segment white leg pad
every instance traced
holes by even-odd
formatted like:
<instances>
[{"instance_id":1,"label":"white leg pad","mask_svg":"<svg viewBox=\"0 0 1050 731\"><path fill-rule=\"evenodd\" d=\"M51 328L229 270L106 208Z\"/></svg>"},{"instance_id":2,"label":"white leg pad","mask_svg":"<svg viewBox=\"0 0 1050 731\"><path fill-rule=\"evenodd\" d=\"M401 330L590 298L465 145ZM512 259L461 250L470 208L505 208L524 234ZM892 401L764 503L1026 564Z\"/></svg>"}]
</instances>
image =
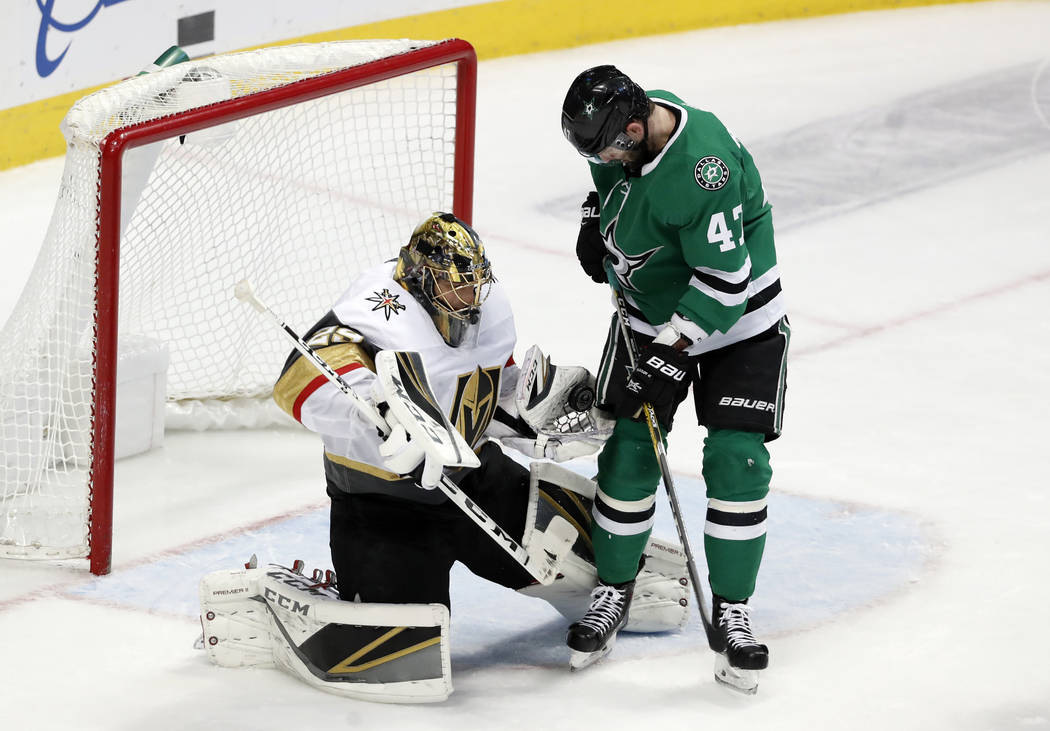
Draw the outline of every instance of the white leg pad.
<instances>
[{"instance_id":1,"label":"white leg pad","mask_svg":"<svg viewBox=\"0 0 1050 731\"><path fill-rule=\"evenodd\" d=\"M660 632L678 629L685 625L689 617L689 590L688 574L684 552L679 545L651 536L645 548L645 564L637 579L628 621L623 630L630 632Z\"/></svg>"},{"instance_id":2,"label":"white leg pad","mask_svg":"<svg viewBox=\"0 0 1050 731\"><path fill-rule=\"evenodd\" d=\"M201 590L204 645L212 662L225 666L274 665L316 688L348 697L380 702L411 703L444 701L452 691L449 649L449 613L441 604L414 605L341 602L330 588L317 586L312 580L283 567L271 565L265 569L219 572L204 577ZM266 616L265 650L260 616ZM231 588L239 590L234 595L221 593Z\"/></svg>"},{"instance_id":3,"label":"white leg pad","mask_svg":"<svg viewBox=\"0 0 1050 731\"><path fill-rule=\"evenodd\" d=\"M271 637L269 612L259 598L258 580L266 573L264 569L254 568L216 572L206 575L200 582L199 590L204 647L211 662L223 667L273 666L273 642Z\"/></svg>"},{"instance_id":4,"label":"white leg pad","mask_svg":"<svg viewBox=\"0 0 1050 731\"><path fill-rule=\"evenodd\" d=\"M659 632L673 630L683 627L689 617L689 585L684 553L679 545L651 536L645 548L646 564L638 576L628 621L623 631L636 632ZM561 562L557 577L550 586L534 585L521 589L520 593L545 599L568 619L575 621L587 611L590 601L590 592L597 584L597 574L593 564L570 550ZM544 527L539 514L551 515L550 507L539 510L539 482L547 482L574 494L584 501L592 501L597 487L593 481L554 463L534 462L531 467L531 501L526 523L526 533ZM574 515L566 512L582 530L587 530L580 522L585 519L578 512Z\"/></svg>"},{"instance_id":5,"label":"white leg pad","mask_svg":"<svg viewBox=\"0 0 1050 731\"><path fill-rule=\"evenodd\" d=\"M630 607L628 621L622 631L646 633L672 631L683 627L689 618L688 584L684 561L680 568L662 565L658 558L666 548L653 548L653 542L674 548L673 544L668 544L658 539L651 539L646 549L646 565L636 579L635 593ZM568 619L575 621L585 614L589 606L591 590L597 585L597 574L594 565L574 553L569 553L562 562L557 579L549 586L535 584L518 590L523 594L544 599Z\"/></svg>"}]
</instances>

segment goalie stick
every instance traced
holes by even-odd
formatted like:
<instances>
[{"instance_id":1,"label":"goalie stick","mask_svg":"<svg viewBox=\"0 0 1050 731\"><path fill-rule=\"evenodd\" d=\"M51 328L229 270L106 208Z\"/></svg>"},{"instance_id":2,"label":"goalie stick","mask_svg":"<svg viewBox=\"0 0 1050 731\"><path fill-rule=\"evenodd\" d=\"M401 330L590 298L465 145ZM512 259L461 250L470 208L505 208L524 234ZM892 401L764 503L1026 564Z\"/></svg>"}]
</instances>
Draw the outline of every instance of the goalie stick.
<instances>
[{"instance_id":1,"label":"goalie stick","mask_svg":"<svg viewBox=\"0 0 1050 731\"><path fill-rule=\"evenodd\" d=\"M695 560L689 544L685 527L669 467L658 420L651 404L643 403L643 409L679 539L685 555L688 574L698 606L701 620L711 649L715 651L718 646L717 631L712 625L697 573ZM625 342L629 364L633 369L636 365L639 353L630 325L625 297L618 287L614 271L608 271L608 279L612 290L619 326Z\"/></svg>"},{"instance_id":2,"label":"goalie stick","mask_svg":"<svg viewBox=\"0 0 1050 731\"><path fill-rule=\"evenodd\" d=\"M449 499L538 582L547 586L555 580L560 562L575 540L578 532L564 519L553 521L543 533L541 542L530 541L528 547L519 544L472 500L447 476L442 474L438 486ZM387 422L372 405L358 394L289 326L272 310L256 296L249 281L243 280L233 287L236 298L249 304L258 312L264 314L292 340L296 349L345 395L349 398L362 415L367 419L385 436L392 430Z\"/></svg>"}]
</instances>

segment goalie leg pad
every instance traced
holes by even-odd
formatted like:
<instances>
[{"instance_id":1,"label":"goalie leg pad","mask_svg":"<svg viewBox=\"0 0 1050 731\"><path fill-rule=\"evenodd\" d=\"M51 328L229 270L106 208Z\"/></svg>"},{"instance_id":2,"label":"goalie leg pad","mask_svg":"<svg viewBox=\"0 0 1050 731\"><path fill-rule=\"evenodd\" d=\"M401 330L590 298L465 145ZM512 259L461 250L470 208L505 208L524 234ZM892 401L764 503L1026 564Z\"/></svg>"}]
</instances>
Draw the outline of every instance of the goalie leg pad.
<instances>
[{"instance_id":1,"label":"goalie leg pad","mask_svg":"<svg viewBox=\"0 0 1050 731\"><path fill-rule=\"evenodd\" d=\"M545 599L568 619L575 621L587 611L590 601L590 592L598 584L590 541L590 511L596 489L595 483L579 474L553 463L532 463L530 479L530 507L525 530L543 531L554 517L565 518L579 533L572 550L563 560L555 581L548 586L532 585L521 589L520 593ZM659 632L679 629L687 622L689 615L689 585L684 551L676 544L651 536L644 550L644 565L637 577L635 590L625 631L634 632Z\"/></svg>"},{"instance_id":2,"label":"goalie leg pad","mask_svg":"<svg viewBox=\"0 0 1050 731\"><path fill-rule=\"evenodd\" d=\"M526 514L522 537L522 544L528 555L528 561L541 575L538 580L544 585L548 585L556 579L562 562L581 538L580 526L571 520L567 520L565 515L549 509L545 509L540 498L540 481L537 475L537 462L531 465Z\"/></svg>"},{"instance_id":3,"label":"goalie leg pad","mask_svg":"<svg viewBox=\"0 0 1050 731\"><path fill-rule=\"evenodd\" d=\"M534 525L537 530L545 530L554 516L560 516L571 524L580 536L575 548L589 558L593 555L590 546L590 513L597 487L593 481L577 473L550 462L533 462L530 467L530 479L529 512L526 525Z\"/></svg>"},{"instance_id":4,"label":"goalie leg pad","mask_svg":"<svg viewBox=\"0 0 1050 731\"><path fill-rule=\"evenodd\" d=\"M201 581L199 587L203 647L212 663L224 667L273 666L273 645L270 629L269 613L259 599L259 580L265 573L263 569L253 568L209 573Z\"/></svg>"},{"instance_id":5,"label":"goalie leg pad","mask_svg":"<svg viewBox=\"0 0 1050 731\"><path fill-rule=\"evenodd\" d=\"M452 691L449 645L449 613L443 605L377 604L340 601L332 588L315 585L310 579L281 566L271 565L252 576L257 594L246 600L258 605L267 619L268 662L253 662L257 665L273 664L317 689L347 697L380 702L405 703L444 701ZM218 661L211 650L210 629L222 630L225 625L203 620L207 611L202 602L202 618L209 658L218 664L230 665L231 652L225 654L225 663ZM221 584L212 574L204 579L211 585ZM261 642L251 645L261 655ZM246 572L217 572L226 575ZM225 646L221 639L214 646Z\"/></svg>"},{"instance_id":6,"label":"goalie leg pad","mask_svg":"<svg viewBox=\"0 0 1050 731\"><path fill-rule=\"evenodd\" d=\"M637 578L628 622L623 631L632 632L659 632L679 629L685 625L689 618L689 602L690 590L685 555L680 545L650 536L643 553L644 565Z\"/></svg>"},{"instance_id":7,"label":"goalie leg pad","mask_svg":"<svg viewBox=\"0 0 1050 731\"><path fill-rule=\"evenodd\" d=\"M651 537L644 554L646 564L638 574L627 623L622 630L628 632L651 633L679 630L689 619L688 579L684 561L680 564L665 561L664 553L682 551L675 545ZM575 553L569 553L563 561L557 579L549 586L534 584L520 589L519 593L543 599L549 603L568 620L576 621L587 612L590 602L590 592L598 585L595 566Z\"/></svg>"}]
</instances>

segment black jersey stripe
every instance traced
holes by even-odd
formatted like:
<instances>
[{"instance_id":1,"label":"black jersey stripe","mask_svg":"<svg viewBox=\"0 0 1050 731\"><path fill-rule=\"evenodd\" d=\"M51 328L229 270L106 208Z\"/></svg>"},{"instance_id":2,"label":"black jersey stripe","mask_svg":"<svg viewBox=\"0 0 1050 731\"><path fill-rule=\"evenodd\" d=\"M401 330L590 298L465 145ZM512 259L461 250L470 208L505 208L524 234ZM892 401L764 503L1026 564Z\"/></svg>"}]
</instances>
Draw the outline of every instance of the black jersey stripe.
<instances>
[{"instance_id":1,"label":"black jersey stripe","mask_svg":"<svg viewBox=\"0 0 1050 731\"><path fill-rule=\"evenodd\" d=\"M744 314L748 314L765 306L774 298L781 293L781 284L779 278L765 288L749 298Z\"/></svg>"},{"instance_id":2,"label":"black jersey stripe","mask_svg":"<svg viewBox=\"0 0 1050 731\"><path fill-rule=\"evenodd\" d=\"M746 291L750 283L750 276L746 277L741 282L729 282L712 274L693 269L693 277L703 284L712 289L727 294L740 294Z\"/></svg>"},{"instance_id":3,"label":"black jersey stripe","mask_svg":"<svg viewBox=\"0 0 1050 731\"><path fill-rule=\"evenodd\" d=\"M763 508L759 511L744 513L737 513L720 511L712 508L708 508L706 518L709 522L724 526L745 526L756 525L766 520L767 516L767 509Z\"/></svg>"}]
</instances>

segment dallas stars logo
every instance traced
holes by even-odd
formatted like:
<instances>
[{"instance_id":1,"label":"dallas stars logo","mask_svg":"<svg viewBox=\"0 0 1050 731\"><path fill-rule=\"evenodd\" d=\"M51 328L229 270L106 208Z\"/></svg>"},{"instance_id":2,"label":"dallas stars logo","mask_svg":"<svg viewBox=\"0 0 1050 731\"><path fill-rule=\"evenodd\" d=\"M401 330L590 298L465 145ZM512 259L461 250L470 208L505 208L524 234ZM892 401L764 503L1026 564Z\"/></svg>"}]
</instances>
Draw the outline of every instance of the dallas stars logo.
<instances>
[{"instance_id":1,"label":"dallas stars logo","mask_svg":"<svg viewBox=\"0 0 1050 731\"><path fill-rule=\"evenodd\" d=\"M708 156L699 160L695 167L694 171L696 182L704 189L713 191L718 190L725 186L729 179L730 173L728 166L719 158L714 156Z\"/></svg>"},{"instance_id":2,"label":"dallas stars logo","mask_svg":"<svg viewBox=\"0 0 1050 731\"><path fill-rule=\"evenodd\" d=\"M406 309L406 306L398 302L399 295L390 293L389 289L384 288L381 292L375 292L375 297L367 297L366 300L377 303L371 310L376 311L382 309L387 321L389 321L392 314L397 314L401 311Z\"/></svg>"},{"instance_id":3,"label":"dallas stars logo","mask_svg":"<svg viewBox=\"0 0 1050 731\"><path fill-rule=\"evenodd\" d=\"M610 256L613 269L620 281L628 289L638 291L631 279L634 274L645 266L648 261L661 247L657 247L637 255L629 255L623 252L616 246L615 241L610 240L611 247Z\"/></svg>"},{"instance_id":4,"label":"dallas stars logo","mask_svg":"<svg viewBox=\"0 0 1050 731\"><path fill-rule=\"evenodd\" d=\"M585 103L582 110L582 114L589 119L593 117L594 113L598 110L593 100L592 100Z\"/></svg>"}]
</instances>

